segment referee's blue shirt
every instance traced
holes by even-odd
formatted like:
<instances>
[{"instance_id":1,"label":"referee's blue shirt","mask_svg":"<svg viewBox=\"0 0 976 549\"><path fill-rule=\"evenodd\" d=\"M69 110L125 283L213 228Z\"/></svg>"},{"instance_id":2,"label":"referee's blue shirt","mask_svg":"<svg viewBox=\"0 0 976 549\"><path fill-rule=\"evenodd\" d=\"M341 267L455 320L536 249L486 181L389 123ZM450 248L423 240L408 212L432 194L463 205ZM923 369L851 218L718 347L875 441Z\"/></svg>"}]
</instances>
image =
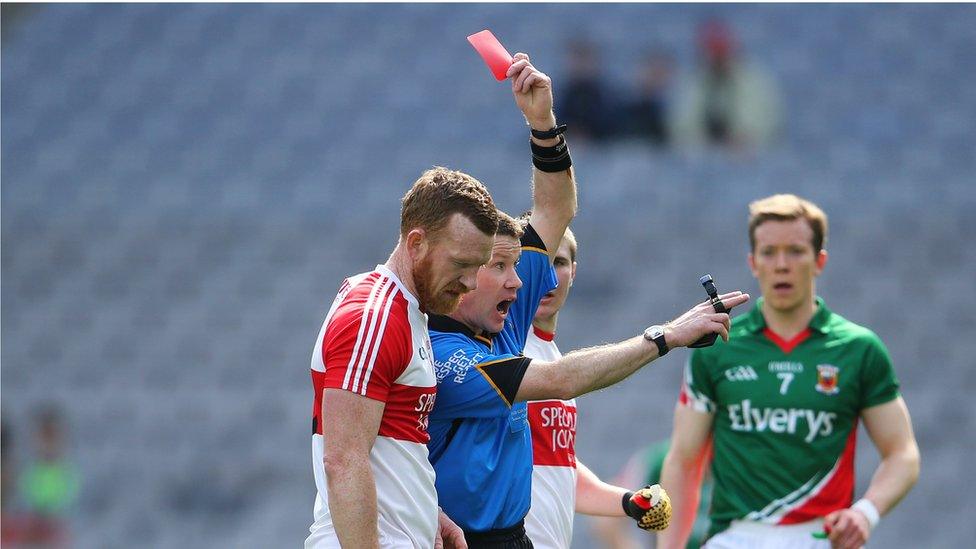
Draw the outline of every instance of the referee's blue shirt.
<instances>
[{"instance_id":1,"label":"referee's blue shirt","mask_svg":"<svg viewBox=\"0 0 976 549\"><path fill-rule=\"evenodd\" d=\"M465 531L476 532L512 527L526 516L531 501L532 446L525 402L512 404L530 360L522 355L528 332L542 297L557 286L557 279L544 244L530 224L522 238L521 259L515 269L523 284L510 308L502 331L497 334L476 334L461 323L445 316L431 316L428 323L434 355L438 389L435 405L429 417L429 458L435 469L438 503L445 513Z\"/></svg>"}]
</instances>

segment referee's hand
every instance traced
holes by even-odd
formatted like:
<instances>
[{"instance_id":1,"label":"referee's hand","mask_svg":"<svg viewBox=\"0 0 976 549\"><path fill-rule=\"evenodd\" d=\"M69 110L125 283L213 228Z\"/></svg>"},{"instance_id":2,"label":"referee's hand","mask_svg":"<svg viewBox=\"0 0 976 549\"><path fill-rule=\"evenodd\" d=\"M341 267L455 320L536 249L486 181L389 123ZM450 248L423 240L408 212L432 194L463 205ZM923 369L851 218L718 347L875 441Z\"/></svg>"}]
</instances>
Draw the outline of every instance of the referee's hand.
<instances>
[{"instance_id":1,"label":"referee's hand","mask_svg":"<svg viewBox=\"0 0 976 549\"><path fill-rule=\"evenodd\" d=\"M729 337L730 319L729 313L717 313L711 302L707 300L700 303L674 320L664 325L666 343L671 348L688 346L704 336L713 333L719 334L727 342ZM719 298L727 311L748 301L750 296L740 291L736 291L720 295Z\"/></svg>"},{"instance_id":2,"label":"referee's hand","mask_svg":"<svg viewBox=\"0 0 976 549\"><path fill-rule=\"evenodd\" d=\"M517 105L522 112L532 129L543 131L551 130L555 125L555 117L553 113L553 104L552 83L550 77L536 68L532 65L527 54L519 52L513 56L513 62L506 75L512 80L512 89Z\"/></svg>"}]
</instances>

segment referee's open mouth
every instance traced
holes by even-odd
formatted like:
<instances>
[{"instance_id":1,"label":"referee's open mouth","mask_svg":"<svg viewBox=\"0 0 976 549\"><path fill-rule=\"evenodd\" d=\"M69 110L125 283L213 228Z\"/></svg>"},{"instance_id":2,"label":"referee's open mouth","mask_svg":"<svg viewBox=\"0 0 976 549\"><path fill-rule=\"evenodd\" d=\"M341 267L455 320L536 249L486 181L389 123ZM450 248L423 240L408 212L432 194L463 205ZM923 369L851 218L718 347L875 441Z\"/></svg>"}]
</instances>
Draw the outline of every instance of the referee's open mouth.
<instances>
[{"instance_id":1,"label":"referee's open mouth","mask_svg":"<svg viewBox=\"0 0 976 549\"><path fill-rule=\"evenodd\" d=\"M506 300L499 302L496 306L496 310L500 313L503 318L507 316L510 307L514 300Z\"/></svg>"}]
</instances>

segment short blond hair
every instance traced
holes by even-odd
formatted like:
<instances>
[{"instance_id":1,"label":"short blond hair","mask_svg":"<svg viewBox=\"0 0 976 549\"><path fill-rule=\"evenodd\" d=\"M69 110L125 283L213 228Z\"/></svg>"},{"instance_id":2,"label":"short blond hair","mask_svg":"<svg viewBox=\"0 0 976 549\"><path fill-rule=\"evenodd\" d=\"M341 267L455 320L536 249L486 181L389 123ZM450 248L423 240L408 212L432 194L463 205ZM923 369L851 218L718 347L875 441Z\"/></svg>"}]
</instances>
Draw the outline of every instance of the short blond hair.
<instances>
[{"instance_id":1,"label":"short blond hair","mask_svg":"<svg viewBox=\"0 0 976 549\"><path fill-rule=\"evenodd\" d=\"M797 219L803 219L808 223L813 232L812 245L817 255L825 247L827 240L828 226L827 215L816 204L792 194L778 194L754 201L749 206L749 234L751 249L755 252L755 232L757 227L767 221L791 221Z\"/></svg>"},{"instance_id":2,"label":"short blond hair","mask_svg":"<svg viewBox=\"0 0 976 549\"><path fill-rule=\"evenodd\" d=\"M566 230L562 238L566 240L569 244L570 250L570 258L571 262L576 262L578 247L577 240L575 235L571 228L567 226ZM522 213L516 218L523 226L527 225L532 213L531 209Z\"/></svg>"},{"instance_id":3,"label":"short blond hair","mask_svg":"<svg viewBox=\"0 0 976 549\"><path fill-rule=\"evenodd\" d=\"M570 250L570 258L571 262L576 262L577 252L577 241L574 233L571 228L567 227L567 228L562 238L568 242Z\"/></svg>"}]
</instances>

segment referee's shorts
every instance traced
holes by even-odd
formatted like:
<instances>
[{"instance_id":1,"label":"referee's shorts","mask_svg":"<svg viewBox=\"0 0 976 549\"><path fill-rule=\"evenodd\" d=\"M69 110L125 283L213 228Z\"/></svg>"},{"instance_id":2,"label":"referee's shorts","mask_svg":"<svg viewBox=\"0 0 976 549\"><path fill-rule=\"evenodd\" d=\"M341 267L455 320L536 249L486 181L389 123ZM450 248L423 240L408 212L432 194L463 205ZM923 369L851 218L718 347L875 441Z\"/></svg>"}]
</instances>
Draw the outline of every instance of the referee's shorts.
<instances>
[{"instance_id":1,"label":"referee's shorts","mask_svg":"<svg viewBox=\"0 0 976 549\"><path fill-rule=\"evenodd\" d=\"M511 527L480 532L464 532L466 542L467 542L469 549L532 549L533 545L526 533L524 526L524 520L520 520L517 524Z\"/></svg>"}]
</instances>

